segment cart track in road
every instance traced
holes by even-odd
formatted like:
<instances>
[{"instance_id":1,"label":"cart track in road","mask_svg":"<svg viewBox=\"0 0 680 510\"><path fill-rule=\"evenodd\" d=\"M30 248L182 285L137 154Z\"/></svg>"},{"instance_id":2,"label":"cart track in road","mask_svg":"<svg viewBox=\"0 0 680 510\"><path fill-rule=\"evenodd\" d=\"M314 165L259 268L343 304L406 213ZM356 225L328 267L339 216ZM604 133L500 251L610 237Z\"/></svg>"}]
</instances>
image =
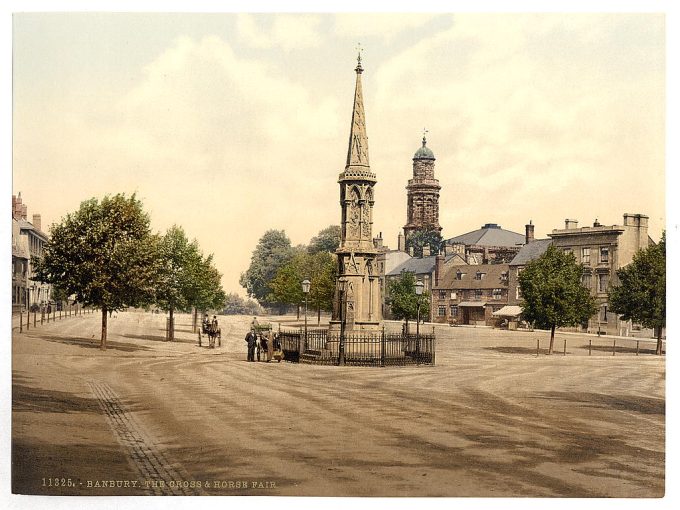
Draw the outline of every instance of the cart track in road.
<instances>
[{"instance_id":1,"label":"cart track in road","mask_svg":"<svg viewBox=\"0 0 680 510\"><path fill-rule=\"evenodd\" d=\"M185 481L189 479L184 473L180 474L181 468L175 469L160 450L154 446L148 435L125 408L120 399L108 384L98 381L89 381L89 385L101 408L117 440L127 451L130 459L140 476L140 483L144 484L144 481L163 482L163 484L152 484L148 489L155 495L202 495L200 490L175 486L177 481Z\"/></svg>"}]
</instances>

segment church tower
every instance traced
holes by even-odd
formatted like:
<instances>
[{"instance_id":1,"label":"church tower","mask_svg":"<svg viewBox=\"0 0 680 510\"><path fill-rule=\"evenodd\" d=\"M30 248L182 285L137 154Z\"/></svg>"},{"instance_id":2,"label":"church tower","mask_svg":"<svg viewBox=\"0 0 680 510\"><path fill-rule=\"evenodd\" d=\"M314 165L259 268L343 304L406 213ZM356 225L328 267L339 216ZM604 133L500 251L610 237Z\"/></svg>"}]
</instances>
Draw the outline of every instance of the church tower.
<instances>
[{"instance_id":1,"label":"church tower","mask_svg":"<svg viewBox=\"0 0 680 510\"><path fill-rule=\"evenodd\" d=\"M339 176L341 216L341 243L336 252L338 261L338 276L331 329L339 329L340 321L344 322L345 331L376 330L382 326L382 315L379 274L376 262L377 250L374 246L372 232L374 197L374 186L377 181L369 166L368 145L364 112L361 77L363 70L359 53L356 71L356 84L346 164L344 171Z\"/></svg>"},{"instance_id":2,"label":"church tower","mask_svg":"<svg viewBox=\"0 0 680 510\"><path fill-rule=\"evenodd\" d=\"M441 188L438 181L434 176L435 157L431 149L426 146L427 141L424 133L421 146L415 153L413 159L413 178L408 181L407 190L407 222L403 229L407 244L409 237L413 232L423 230L433 230L440 233L442 229L439 223L439 192Z\"/></svg>"}]
</instances>

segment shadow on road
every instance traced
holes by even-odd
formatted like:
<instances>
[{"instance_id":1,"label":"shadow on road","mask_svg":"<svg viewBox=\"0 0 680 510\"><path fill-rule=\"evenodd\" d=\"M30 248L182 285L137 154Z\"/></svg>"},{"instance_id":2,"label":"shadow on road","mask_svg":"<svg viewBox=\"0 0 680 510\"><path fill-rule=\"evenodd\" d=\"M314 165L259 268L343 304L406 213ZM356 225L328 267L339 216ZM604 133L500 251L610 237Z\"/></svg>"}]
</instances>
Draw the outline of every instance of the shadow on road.
<instances>
[{"instance_id":1,"label":"shadow on road","mask_svg":"<svg viewBox=\"0 0 680 510\"><path fill-rule=\"evenodd\" d=\"M13 375L12 398L12 407L13 411L45 412L52 413L66 413L87 412L98 413L100 408L96 399L79 397L71 393L34 387L22 384L26 379L14 372Z\"/></svg>"},{"instance_id":2,"label":"shadow on road","mask_svg":"<svg viewBox=\"0 0 680 510\"><path fill-rule=\"evenodd\" d=\"M535 355L537 352L537 348L524 347L502 346L496 347L487 347L483 349L501 353L506 354L531 354ZM548 354L548 349L539 349L539 354Z\"/></svg>"},{"instance_id":3,"label":"shadow on road","mask_svg":"<svg viewBox=\"0 0 680 510\"><path fill-rule=\"evenodd\" d=\"M123 337L133 339L152 341L161 342L167 342L167 341L164 335L144 335L124 334ZM197 340L190 340L178 338L174 338L173 342L178 343L197 343Z\"/></svg>"},{"instance_id":4,"label":"shadow on road","mask_svg":"<svg viewBox=\"0 0 680 510\"><path fill-rule=\"evenodd\" d=\"M96 349L100 348L100 339L89 339L66 337L55 335L41 335L40 338L47 341L65 344L69 345L73 345L84 348ZM107 341L106 345L108 350L116 350L125 352L146 351L152 350L147 347L112 341Z\"/></svg>"},{"instance_id":5,"label":"shadow on road","mask_svg":"<svg viewBox=\"0 0 680 510\"><path fill-rule=\"evenodd\" d=\"M613 351L613 344L611 343L608 345L592 345L592 350L594 351L610 353L610 355ZM616 345L616 353L635 354L636 352L636 347L627 347ZM649 354L654 355L656 352L655 346L654 348L642 348L638 349L640 354ZM580 347L582 349L588 350L590 345L586 344ZM664 348L663 354L665 354L665 350Z\"/></svg>"},{"instance_id":6,"label":"shadow on road","mask_svg":"<svg viewBox=\"0 0 680 510\"><path fill-rule=\"evenodd\" d=\"M611 395L588 392L546 392L537 394L537 398L554 399L578 403L589 407L608 408L616 410L622 410L647 414L665 415L665 399L650 397L623 395Z\"/></svg>"}]
</instances>

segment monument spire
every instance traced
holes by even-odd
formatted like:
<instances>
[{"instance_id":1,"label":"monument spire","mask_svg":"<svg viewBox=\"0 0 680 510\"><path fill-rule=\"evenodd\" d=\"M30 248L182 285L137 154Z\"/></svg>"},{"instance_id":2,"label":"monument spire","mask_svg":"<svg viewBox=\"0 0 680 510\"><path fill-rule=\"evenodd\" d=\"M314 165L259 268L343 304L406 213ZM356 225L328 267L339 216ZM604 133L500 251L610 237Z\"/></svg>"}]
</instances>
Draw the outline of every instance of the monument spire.
<instances>
[{"instance_id":1,"label":"monument spire","mask_svg":"<svg viewBox=\"0 0 680 510\"><path fill-rule=\"evenodd\" d=\"M361 76L363 69L361 62L361 47L358 52L356 72L356 80L352 119L349 140L346 166L345 170L355 169L364 171L369 170L368 143L366 132Z\"/></svg>"}]
</instances>

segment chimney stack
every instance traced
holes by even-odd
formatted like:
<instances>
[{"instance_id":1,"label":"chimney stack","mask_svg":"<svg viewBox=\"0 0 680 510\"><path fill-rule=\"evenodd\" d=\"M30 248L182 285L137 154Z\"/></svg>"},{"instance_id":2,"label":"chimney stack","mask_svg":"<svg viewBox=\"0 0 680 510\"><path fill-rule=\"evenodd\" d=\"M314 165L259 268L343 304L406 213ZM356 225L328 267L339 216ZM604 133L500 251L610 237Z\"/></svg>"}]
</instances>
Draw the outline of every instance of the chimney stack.
<instances>
[{"instance_id":1,"label":"chimney stack","mask_svg":"<svg viewBox=\"0 0 680 510\"><path fill-rule=\"evenodd\" d=\"M33 221L32 223L34 227L38 230L42 230L41 227L41 215L39 214L33 214Z\"/></svg>"},{"instance_id":2,"label":"chimney stack","mask_svg":"<svg viewBox=\"0 0 680 510\"><path fill-rule=\"evenodd\" d=\"M529 223L529 224L525 225L525 244L529 244L530 242L534 240L534 224L533 226L531 219Z\"/></svg>"},{"instance_id":3,"label":"chimney stack","mask_svg":"<svg viewBox=\"0 0 680 510\"><path fill-rule=\"evenodd\" d=\"M435 279L434 283L435 287L439 285L439 280L441 275L443 271L443 266L445 258L443 255L439 254L436 256L435 263L435 273L434 277Z\"/></svg>"},{"instance_id":4,"label":"chimney stack","mask_svg":"<svg viewBox=\"0 0 680 510\"><path fill-rule=\"evenodd\" d=\"M400 232L398 235L398 251L405 252L406 250L405 243L405 239L404 234Z\"/></svg>"},{"instance_id":5,"label":"chimney stack","mask_svg":"<svg viewBox=\"0 0 680 510\"><path fill-rule=\"evenodd\" d=\"M24 220L27 220L27 205L23 204L22 206L21 204L21 211L20 218Z\"/></svg>"},{"instance_id":6,"label":"chimney stack","mask_svg":"<svg viewBox=\"0 0 680 510\"><path fill-rule=\"evenodd\" d=\"M431 253L430 252L430 246L428 245L424 245L422 249L422 256L425 257L429 257Z\"/></svg>"},{"instance_id":7,"label":"chimney stack","mask_svg":"<svg viewBox=\"0 0 680 510\"><path fill-rule=\"evenodd\" d=\"M578 228L578 220L572 219L565 219L565 229L574 229Z\"/></svg>"}]
</instances>

